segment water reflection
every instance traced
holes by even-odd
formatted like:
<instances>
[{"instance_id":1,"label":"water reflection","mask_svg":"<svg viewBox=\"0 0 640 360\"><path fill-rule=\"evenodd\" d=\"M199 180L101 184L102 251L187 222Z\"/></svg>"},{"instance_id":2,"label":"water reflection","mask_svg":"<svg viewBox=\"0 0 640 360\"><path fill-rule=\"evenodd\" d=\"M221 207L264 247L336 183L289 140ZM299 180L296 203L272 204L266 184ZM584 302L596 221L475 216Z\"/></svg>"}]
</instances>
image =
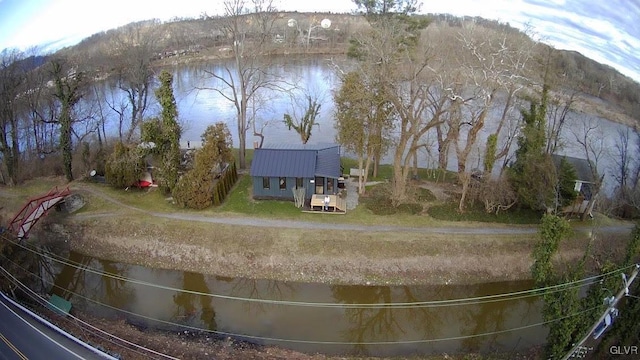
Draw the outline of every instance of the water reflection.
<instances>
[{"instance_id":1,"label":"water reflection","mask_svg":"<svg viewBox=\"0 0 640 360\"><path fill-rule=\"evenodd\" d=\"M53 287L51 293L57 295L66 300L69 300L73 294L78 292L80 286L84 286L84 269L92 259L91 257L85 256L75 252L70 254L66 264L64 266L60 272L55 275Z\"/></svg>"},{"instance_id":2,"label":"water reflection","mask_svg":"<svg viewBox=\"0 0 640 360\"><path fill-rule=\"evenodd\" d=\"M354 343L354 351L359 354L368 355L367 349L364 343L368 341L386 341L398 339L398 333L405 333L400 322L394 316L393 310L388 307L381 307L379 308L350 308L345 310L345 314L349 322L350 327L343 332L345 338ZM361 286L350 287L338 286L333 286L332 291L337 302L348 304L390 304L393 300L390 287Z\"/></svg>"},{"instance_id":3,"label":"water reflection","mask_svg":"<svg viewBox=\"0 0 640 360\"><path fill-rule=\"evenodd\" d=\"M230 280L231 286L231 296L240 298L259 299L269 299L275 301L290 299L294 297L295 288L292 283L270 280L258 280L252 279L239 278ZM249 313L253 312L255 314L263 313L273 307L261 302L242 302Z\"/></svg>"},{"instance_id":4,"label":"water reflection","mask_svg":"<svg viewBox=\"0 0 640 360\"><path fill-rule=\"evenodd\" d=\"M232 278L158 269L121 264L71 253L66 263L48 265L53 272L53 290L73 303L74 308L100 316L117 316L142 327L157 327L167 330L198 329L235 335L254 342L278 345L305 352L319 352L329 354L364 354L374 356L407 356L415 354L453 353L463 351L511 350L544 342L545 330L541 326L519 331L508 330L540 322L540 303L536 298L476 302L454 306L432 302L523 290L531 287L529 282L498 283L467 286L335 286ZM425 306L397 306L404 304L421 302Z\"/></svg>"},{"instance_id":5,"label":"water reflection","mask_svg":"<svg viewBox=\"0 0 640 360\"><path fill-rule=\"evenodd\" d=\"M489 351L502 348L501 342L505 336L500 330L512 328L516 326L511 317L516 314L523 319L527 319L528 323L536 322L536 318L532 315L537 314L535 310L539 310L536 298L532 297L513 300L507 300L498 302L490 301L478 302L478 304L466 306L462 308L461 319L462 319L460 332L466 334L487 334L486 336L480 337L468 337L462 340L461 346L465 351L471 352ZM487 295L485 286L472 285L467 287L468 295L472 297L482 297ZM516 291L525 290L534 284L527 283L528 287ZM512 289L520 284L514 283Z\"/></svg>"},{"instance_id":6,"label":"water reflection","mask_svg":"<svg viewBox=\"0 0 640 360\"><path fill-rule=\"evenodd\" d=\"M189 324L198 323L193 319L199 314L199 318L200 322L206 325L206 329L216 331L217 327L215 318L216 316L211 297L202 294L211 294L203 274L188 272L183 273L183 283L181 288L191 292L180 292L173 295L173 300L176 306L172 317L180 322ZM201 308L196 307L198 302Z\"/></svg>"}]
</instances>

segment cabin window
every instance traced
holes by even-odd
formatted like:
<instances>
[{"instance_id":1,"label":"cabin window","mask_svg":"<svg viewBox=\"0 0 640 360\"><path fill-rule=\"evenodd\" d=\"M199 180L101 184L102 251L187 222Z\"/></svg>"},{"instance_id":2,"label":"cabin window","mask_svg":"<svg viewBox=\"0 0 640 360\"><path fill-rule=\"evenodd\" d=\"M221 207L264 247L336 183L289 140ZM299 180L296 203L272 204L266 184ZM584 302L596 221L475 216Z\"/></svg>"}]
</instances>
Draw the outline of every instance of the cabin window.
<instances>
[{"instance_id":1,"label":"cabin window","mask_svg":"<svg viewBox=\"0 0 640 360\"><path fill-rule=\"evenodd\" d=\"M303 178L298 177L297 179L296 177L296 188L303 188Z\"/></svg>"},{"instance_id":2,"label":"cabin window","mask_svg":"<svg viewBox=\"0 0 640 360\"><path fill-rule=\"evenodd\" d=\"M282 190L286 190L287 188L286 182L286 178L284 177L280 177L279 180L279 189Z\"/></svg>"},{"instance_id":3,"label":"cabin window","mask_svg":"<svg viewBox=\"0 0 640 360\"><path fill-rule=\"evenodd\" d=\"M315 180L315 193L318 194L324 194L324 178L322 177L316 177Z\"/></svg>"},{"instance_id":4,"label":"cabin window","mask_svg":"<svg viewBox=\"0 0 640 360\"><path fill-rule=\"evenodd\" d=\"M263 189L270 189L270 181L269 177L263 177L262 179L263 185Z\"/></svg>"},{"instance_id":5,"label":"cabin window","mask_svg":"<svg viewBox=\"0 0 640 360\"><path fill-rule=\"evenodd\" d=\"M333 179L327 179L327 192L328 194L332 194L334 190L334 184Z\"/></svg>"}]
</instances>

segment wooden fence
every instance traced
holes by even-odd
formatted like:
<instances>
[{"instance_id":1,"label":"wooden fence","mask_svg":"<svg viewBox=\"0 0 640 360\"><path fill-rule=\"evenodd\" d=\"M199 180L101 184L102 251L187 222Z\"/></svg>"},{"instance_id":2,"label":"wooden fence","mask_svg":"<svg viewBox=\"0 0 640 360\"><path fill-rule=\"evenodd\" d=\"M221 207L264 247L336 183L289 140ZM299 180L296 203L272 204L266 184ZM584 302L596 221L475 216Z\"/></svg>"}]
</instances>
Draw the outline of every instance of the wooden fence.
<instances>
[{"instance_id":1,"label":"wooden fence","mask_svg":"<svg viewBox=\"0 0 640 360\"><path fill-rule=\"evenodd\" d=\"M224 200L235 183L237 182L238 178L235 161L228 166L223 171L218 180L215 184L213 190L213 202L214 206L220 205Z\"/></svg>"}]
</instances>

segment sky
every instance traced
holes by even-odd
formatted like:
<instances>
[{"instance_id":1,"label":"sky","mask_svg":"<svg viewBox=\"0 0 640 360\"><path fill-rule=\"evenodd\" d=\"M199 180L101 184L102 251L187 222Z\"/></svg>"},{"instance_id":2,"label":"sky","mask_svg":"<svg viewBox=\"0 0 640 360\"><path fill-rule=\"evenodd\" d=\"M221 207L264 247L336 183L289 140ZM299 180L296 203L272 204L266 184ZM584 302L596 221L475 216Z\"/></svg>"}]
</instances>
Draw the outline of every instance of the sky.
<instances>
[{"instance_id":1,"label":"sky","mask_svg":"<svg viewBox=\"0 0 640 360\"><path fill-rule=\"evenodd\" d=\"M531 27L538 39L558 49L577 51L594 60L613 67L640 83L640 0L422 0L421 13L451 14L458 16L478 16L507 23L517 28ZM84 38L96 33L118 27L135 21L151 19L169 20L176 17L198 17L202 14L217 15L223 14L222 0L13 0L0 0L0 49L11 48L26 50L36 47L51 50L75 44ZM297 0L274 0L278 10L307 12L311 11L345 13L356 10L351 0L325 0L319 1Z\"/></svg>"}]
</instances>

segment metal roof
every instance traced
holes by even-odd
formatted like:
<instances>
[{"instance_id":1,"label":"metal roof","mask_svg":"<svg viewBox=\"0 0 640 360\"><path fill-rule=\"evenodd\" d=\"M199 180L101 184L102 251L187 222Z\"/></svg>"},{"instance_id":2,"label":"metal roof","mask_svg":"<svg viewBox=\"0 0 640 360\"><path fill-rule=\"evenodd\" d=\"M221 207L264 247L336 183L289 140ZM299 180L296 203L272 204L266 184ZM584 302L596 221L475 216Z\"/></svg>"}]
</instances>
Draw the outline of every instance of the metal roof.
<instances>
[{"instance_id":1,"label":"metal roof","mask_svg":"<svg viewBox=\"0 0 640 360\"><path fill-rule=\"evenodd\" d=\"M339 148L340 146L339 144L331 143L306 144L302 144L294 143L295 144L287 143L268 143L263 145L261 149L269 149L292 150L307 150L314 151L323 150L331 148Z\"/></svg>"},{"instance_id":2,"label":"metal roof","mask_svg":"<svg viewBox=\"0 0 640 360\"><path fill-rule=\"evenodd\" d=\"M316 176L335 178L341 177L340 158L340 151L338 146L333 148L328 148L323 150L319 150L318 153L315 171Z\"/></svg>"},{"instance_id":3,"label":"metal roof","mask_svg":"<svg viewBox=\"0 0 640 360\"><path fill-rule=\"evenodd\" d=\"M250 171L250 176L263 177L297 177L312 178L317 176L337 178L341 176L340 163L340 147L336 144L315 144L311 145L291 144L279 144L255 149Z\"/></svg>"},{"instance_id":4,"label":"metal roof","mask_svg":"<svg viewBox=\"0 0 640 360\"><path fill-rule=\"evenodd\" d=\"M255 149L250 172L250 176L267 177L305 177L307 178L315 176L316 159L317 153L314 151L298 151L275 149L268 149L263 148L259 149Z\"/></svg>"},{"instance_id":5,"label":"metal roof","mask_svg":"<svg viewBox=\"0 0 640 360\"><path fill-rule=\"evenodd\" d=\"M563 159L573 166L576 171L577 180L585 182L594 182L594 180L589 161L585 159L566 156L562 155L554 154L553 153L552 158L557 167L559 165L561 160Z\"/></svg>"}]
</instances>

